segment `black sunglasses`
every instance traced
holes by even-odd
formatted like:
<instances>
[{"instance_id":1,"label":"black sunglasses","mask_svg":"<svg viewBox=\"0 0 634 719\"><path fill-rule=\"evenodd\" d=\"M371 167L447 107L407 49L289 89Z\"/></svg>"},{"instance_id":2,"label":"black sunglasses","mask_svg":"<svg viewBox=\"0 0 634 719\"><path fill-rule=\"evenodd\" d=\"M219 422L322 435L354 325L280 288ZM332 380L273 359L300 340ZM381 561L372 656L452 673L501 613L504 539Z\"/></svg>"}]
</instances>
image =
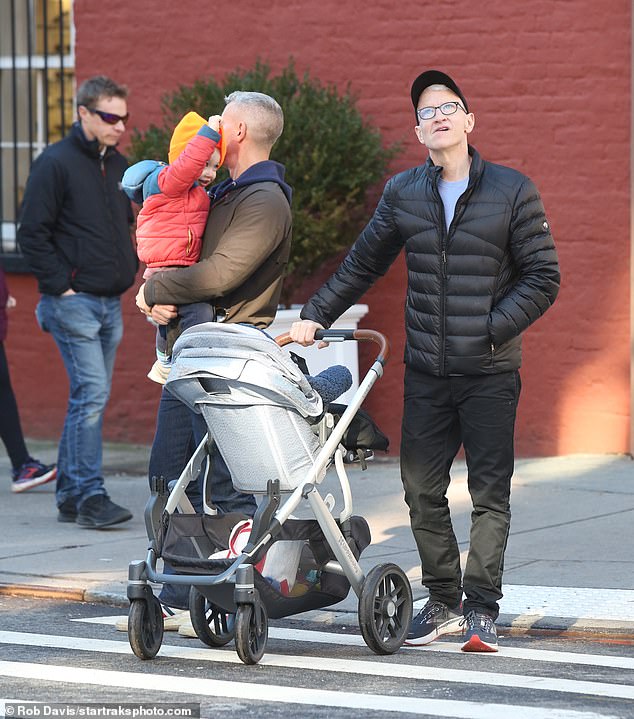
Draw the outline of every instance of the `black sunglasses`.
<instances>
[{"instance_id":1,"label":"black sunglasses","mask_svg":"<svg viewBox=\"0 0 634 719\"><path fill-rule=\"evenodd\" d=\"M106 112L96 109L85 107L89 112L93 114L97 114L102 120L108 124L113 125L117 124L119 122L126 124L129 119L129 113L123 116L118 115L113 113Z\"/></svg>"}]
</instances>

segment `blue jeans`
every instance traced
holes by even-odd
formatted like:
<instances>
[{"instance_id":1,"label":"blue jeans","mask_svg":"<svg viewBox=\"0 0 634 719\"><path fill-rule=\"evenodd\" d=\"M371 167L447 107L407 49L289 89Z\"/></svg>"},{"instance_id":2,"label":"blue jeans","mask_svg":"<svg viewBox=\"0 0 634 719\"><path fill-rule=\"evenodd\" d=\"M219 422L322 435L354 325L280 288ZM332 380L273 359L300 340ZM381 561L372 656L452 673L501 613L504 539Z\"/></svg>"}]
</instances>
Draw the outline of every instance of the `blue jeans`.
<instances>
[{"instance_id":1,"label":"blue jeans","mask_svg":"<svg viewBox=\"0 0 634 719\"><path fill-rule=\"evenodd\" d=\"M207 431L207 426L202 416L192 411L167 390L163 389L159 406L156 431L152 447L149 464L149 477L162 476L169 482L178 479L191 456ZM241 493L234 489L229 471L221 456L216 452L213 458L213 465L210 474L212 485L212 501L221 513L238 512L251 516L254 514L257 506L253 495ZM188 605L188 586L164 584L159 596L162 602L172 607L186 609ZM202 472L198 482L191 482L186 492L196 511L201 513L203 501ZM164 573L169 574L174 572L168 563L164 563Z\"/></svg>"},{"instance_id":2,"label":"blue jeans","mask_svg":"<svg viewBox=\"0 0 634 719\"><path fill-rule=\"evenodd\" d=\"M56 499L58 507L70 500L78 507L89 497L101 494L106 495L102 473L102 433L103 417L109 396L116 351L123 335L123 327L119 297L102 297L84 293L65 296L43 295L36 309L36 316L41 329L52 335L60 351L69 378L70 390L66 417L59 445Z\"/></svg>"},{"instance_id":3,"label":"blue jeans","mask_svg":"<svg viewBox=\"0 0 634 719\"><path fill-rule=\"evenodd\" d=\"M215 321L215 308L212 304L203 302L178 305L178 317L175 323L181 332L199 324ZM156 338L156 342L157 358L171 356L171 347L168 347L168 325L159 325L157 329Z\"/></svg>"}]
</instances>

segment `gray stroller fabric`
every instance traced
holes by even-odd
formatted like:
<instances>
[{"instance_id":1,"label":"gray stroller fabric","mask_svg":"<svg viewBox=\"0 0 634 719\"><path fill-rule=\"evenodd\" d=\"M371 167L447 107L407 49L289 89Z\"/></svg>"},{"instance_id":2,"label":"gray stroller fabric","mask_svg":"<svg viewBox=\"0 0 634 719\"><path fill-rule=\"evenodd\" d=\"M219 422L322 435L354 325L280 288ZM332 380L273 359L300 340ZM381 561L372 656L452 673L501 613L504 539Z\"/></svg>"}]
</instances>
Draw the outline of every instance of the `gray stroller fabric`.
<instances>
[{"instance_id":1,"label":"gray stroller fabric","mask_svg":"<svg viewBox=\"0 0 634 719\"><path fill-rule=\"evenodd\" d=\"M166 385L170 392L197 412L201 411L198 405L211 401L208 395L213 394L213 404L243 405L262 404L295 408L303 417L317 417L323 413L323 404L320 396L311 386L304 375L285 352L273 340L258 329L239 325L227 325L212 322L198 325L183 332L174 345L172 358L173 364ZM200 380L205 380L205 392L201 392Z\"/></svg>"},{"instance_id":2,"label":"gray stroller fabric","mask_svg":"<svg viewBox=\"0 0 634 719\"><path fill-rule=\"evenodd\" d=\"M172 367L165 388L204 418L209 431L229 469L235 489L247 492L265 492L268 480L279 479L281 491L291 491L306 479L321 445L307 418L317 419L323 412L322 400L287 354L269 337L257 329L243 326L205 323L184 331L174 346Z\"/></svg>"}]
</instances>

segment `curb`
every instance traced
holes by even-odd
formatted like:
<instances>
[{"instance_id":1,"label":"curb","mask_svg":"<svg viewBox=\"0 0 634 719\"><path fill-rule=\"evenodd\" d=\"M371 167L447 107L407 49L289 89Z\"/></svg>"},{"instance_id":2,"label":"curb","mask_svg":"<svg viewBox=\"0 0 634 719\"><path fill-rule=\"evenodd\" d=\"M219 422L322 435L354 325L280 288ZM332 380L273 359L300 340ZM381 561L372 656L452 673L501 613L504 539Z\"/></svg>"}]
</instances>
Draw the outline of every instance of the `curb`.
<instances>
[{"instance_id":1,"label":"curb","mask_svg":"<svg viewBox=\"0 0 634 719\"><path fill-rule=\"evenodd\" d=\"M17 596L33 598L62 599L72 601L84 601L85 591L79 588L54 587L22 584L0 584L0 596Z\"/></svg>"},{"instance_id":2,"label":"curb","mask_svg":"<svg viewBox=\"0 0 634 719\"><path fill-rule=\"evenodd\" d=\"M496 623L499 629L503 629L512 634L538 634L542 632L551 634L556 633L564 634L569 637L576 636L617 636L624 639L634 639L634 622L601 619L597 618L576 618L523 614L525 615L500 615Z\"/></svg>"},{"instance_id":3,"label":"curb","mask_svg":"<svg viewBox=\"0 0 634 719\"><path fill-rule=\"evenodd\" d=\"M509 635L521 635L560 634L570 638L577 636L581 638L596 637L611 637L617 639L634 640L634 622L625 622L610 620L578 618L550 617L539 615L505 615L501 614L496 621L496 626L500 634L505 633ZM286 618L292 620L298 617L306 621L346 628L358 626L358 617L355 611L325 608Z\"/></svg>"}]
</instances>

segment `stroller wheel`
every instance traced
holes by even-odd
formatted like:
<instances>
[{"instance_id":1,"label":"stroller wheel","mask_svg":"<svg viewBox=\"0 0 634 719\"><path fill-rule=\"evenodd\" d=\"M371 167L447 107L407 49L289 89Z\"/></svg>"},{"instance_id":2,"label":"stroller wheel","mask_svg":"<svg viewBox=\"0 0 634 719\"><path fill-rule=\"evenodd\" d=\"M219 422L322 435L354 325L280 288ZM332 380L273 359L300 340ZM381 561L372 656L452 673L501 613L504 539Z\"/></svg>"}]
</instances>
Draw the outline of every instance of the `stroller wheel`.
<instances>
[{"instance_id":1,"label":"stroller wheel","mask_svg":"<svg viewBox=\"0 0 634 719\"><path fill-rule=\"evenodd\" d=\"M162 609L159 601L153 596L149 599L135 599L131 601L128 619L128 636L130 645L135 655L142 659L153 659L161 647L163 636L163 622Z\"/></svg>"},{"instance_id":2,"label":"stroller wheel","mask_svg":"<svg viewBox=\"0 0 634 719\"><path fill-rule=\"evenodd\" d=\"M192 625L199 639L210 647L223 647L234 638L235 630L235 615L224 611L207 600L193 585L189 595L189 609Z\"/></svg>"},{"instance_id":3,"label":"stroller wheel","mask_svg":"<svg viewBox=\"0 0 634 719\"><path fill-rule=\"evenodd\" d=\"M408 633L412 617L412 595L410 583L404 572L396 564L382 564L374 567L365 578L359 600L359 622L363 638L370 649L377 654L392 654L401 647Z\"/></svg>"},{"instance_id":4,"label":"stroller wheel","mask_svg":"<svg viewBox=\"0 0 634 719\"><path fill-rule=\"evenodd\" d=\"M259 601L256 605L248 604L239 605L236 616L235 627L235 640L237 653L243 662L250 665L255 664L261 659L264 653L268 637L268 620L266 609Z\"/></svg>"}]
</instances>

